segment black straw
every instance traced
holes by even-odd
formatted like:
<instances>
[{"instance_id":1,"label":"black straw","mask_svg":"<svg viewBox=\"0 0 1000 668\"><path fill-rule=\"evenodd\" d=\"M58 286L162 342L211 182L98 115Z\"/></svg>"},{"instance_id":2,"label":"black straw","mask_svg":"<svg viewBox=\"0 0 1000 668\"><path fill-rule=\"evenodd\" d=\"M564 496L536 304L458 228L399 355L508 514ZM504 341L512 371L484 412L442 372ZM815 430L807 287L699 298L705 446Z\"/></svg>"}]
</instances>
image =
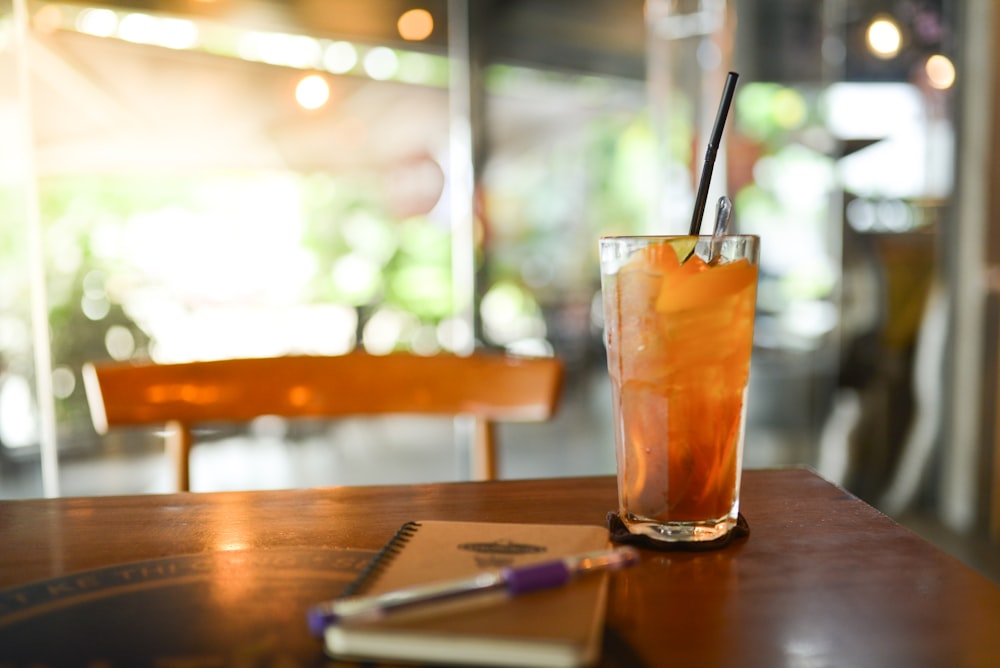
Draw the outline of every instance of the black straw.
<instances>
[{"instance_id":1,"label":"black straw","mask_svg":"<svg viewBox=\"0 0 1000 668\"><path fill-rule=\"evenodd\" d=\"M691 235L698 235L706 206L706 202L716 156L739 75L729 71L724 87L722 96L708 147L696 197L694 210L689 233Z\"/></svg>"}]
</instances>

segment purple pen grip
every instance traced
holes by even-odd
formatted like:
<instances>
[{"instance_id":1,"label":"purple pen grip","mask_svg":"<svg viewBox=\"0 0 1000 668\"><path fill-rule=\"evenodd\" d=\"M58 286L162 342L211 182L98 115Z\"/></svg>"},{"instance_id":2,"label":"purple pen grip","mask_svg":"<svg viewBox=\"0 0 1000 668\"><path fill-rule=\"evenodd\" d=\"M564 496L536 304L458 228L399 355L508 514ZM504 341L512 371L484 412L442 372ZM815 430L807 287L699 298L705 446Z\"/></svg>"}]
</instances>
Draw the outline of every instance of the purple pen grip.
<instances>
[{"instance_id":1,"label":"purple pen grip","mask_svg":"<svg viewBox=\"0 0 1000 668\"><path fill-rule=\"evenodd\" d=\"M307 610L307 623L311 634L318 637L322 636L327 626L336 622L337 616L333 613L324 609L320 605Z\"/></svg>"},{"instance_id":2,"label":"purple pen grip","mask_svg":"<svg viewBox=\"0 0 1000 668\"><path fill-rule=\"evenodd\" d=\"M504 579L507 585L508 592L513 595L521 594L533 591L562 585L570 579L570 571L564 563L556 561L521 567L504 569Z\"/></svg>"}]
</instances>

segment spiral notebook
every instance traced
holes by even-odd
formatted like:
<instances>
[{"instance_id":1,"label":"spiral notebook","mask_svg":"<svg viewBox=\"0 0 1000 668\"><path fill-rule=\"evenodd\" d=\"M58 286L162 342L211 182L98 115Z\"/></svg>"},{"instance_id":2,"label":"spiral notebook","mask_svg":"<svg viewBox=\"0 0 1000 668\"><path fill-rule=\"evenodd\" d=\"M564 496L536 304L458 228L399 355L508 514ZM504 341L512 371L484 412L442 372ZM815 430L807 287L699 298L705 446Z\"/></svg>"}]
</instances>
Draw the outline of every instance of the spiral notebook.
<instances>
[{"instance_id":1,"label":"spiral notebook","mask_svg":"<svg viewBox=\"0 0 1000 668\"><path fill-rule=\"evenodd\" d=\"M594 663L600 655L608 587L608 573L598 573L579 579L559 588L493 601L476 607L415 618L381 620L328 627L325 632L326 651L333 658L474 665L519 666L585 666ZM608 529L598 526L429 521L406 523L342 595L373 595L414 585L469 576L478 572L548 560L609 547Z\"/></svg>"}]
</instances>

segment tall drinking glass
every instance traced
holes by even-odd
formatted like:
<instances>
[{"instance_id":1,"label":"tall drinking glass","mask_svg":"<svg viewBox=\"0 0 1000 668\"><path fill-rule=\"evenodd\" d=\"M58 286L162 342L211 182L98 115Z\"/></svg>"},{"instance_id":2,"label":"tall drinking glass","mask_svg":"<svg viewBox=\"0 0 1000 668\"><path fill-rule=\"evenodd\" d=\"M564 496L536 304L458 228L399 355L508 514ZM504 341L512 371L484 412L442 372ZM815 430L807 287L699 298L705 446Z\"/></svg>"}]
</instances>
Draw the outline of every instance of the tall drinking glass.
<instances>
[{"instance_id":1,"label":"tall drinking glass","mask_svg":"<svg viewBox=\"0 0 1000 668\"><path fill-rule=\"evenodd\" d=\"M725 536L736 525L739 509L739 494L758 273L759 237L748 235L716 236L604 237L599 244L609 372L611 380L619 497L619 515L629 531L663 541L711 541Z\"/></svg>"}]
</instances>

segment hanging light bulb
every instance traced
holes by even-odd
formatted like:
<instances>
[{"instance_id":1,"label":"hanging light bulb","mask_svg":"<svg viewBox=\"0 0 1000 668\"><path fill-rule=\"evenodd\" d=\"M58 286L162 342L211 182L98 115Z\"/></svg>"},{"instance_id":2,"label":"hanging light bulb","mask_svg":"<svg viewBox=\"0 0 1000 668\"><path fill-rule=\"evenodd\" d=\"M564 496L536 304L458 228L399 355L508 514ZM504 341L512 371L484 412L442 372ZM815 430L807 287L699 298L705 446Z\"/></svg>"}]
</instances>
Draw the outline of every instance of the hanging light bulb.
<instances>
[{"instance_id":1,"label":"hanging light bulb","mask_svg":"<svg viewBox=\"0 0 1000 668\"><path fill-rule=\"evenodd\" d=\"M950 59L940 54L936 54L929 57L925 63L925 73L929 84L934 88L940 90L946 90L952 87L955 81L956 75L956 71L954 65Z\"/></svg>"},{"instance_id":2,"label":"hanging light bulb","mask_svg":"<svg viewBox=\"0 0 1000 668\"><path fill-rule=\"evenodd\" d=\"M433 32L434 24L432 15L425 9L412 9L403 13L397 21L397 28L401 37L406 40L411 41L421 41L427 38Z\"/></svg>"},{"instance_id":3,"label":"hanging light bulb","mask_svg":"<svg viewBox=\"0 0 1000 668\"><path fill-rule=\"evenodd\" d=\"M886 17L877 17L870 23L866 32L866 38L869 50L877 57L883 59L889 59L895 57L900 51L902 40L900 28L892 18Z\"/></svg>"},{"instance_id":4,"label":"hanging light bulb","mask_svg":"<svg viewBox=\"0 0 1000 668\"><path fill-rule=\"evenodd\" d=\"M298 104L305 109L314 110L319 108L326 104L330 96L330 90L329 85L325 78L317 74L310 74L301 78L295 88L295 97Z\"/></svg>"}]
</instances>

